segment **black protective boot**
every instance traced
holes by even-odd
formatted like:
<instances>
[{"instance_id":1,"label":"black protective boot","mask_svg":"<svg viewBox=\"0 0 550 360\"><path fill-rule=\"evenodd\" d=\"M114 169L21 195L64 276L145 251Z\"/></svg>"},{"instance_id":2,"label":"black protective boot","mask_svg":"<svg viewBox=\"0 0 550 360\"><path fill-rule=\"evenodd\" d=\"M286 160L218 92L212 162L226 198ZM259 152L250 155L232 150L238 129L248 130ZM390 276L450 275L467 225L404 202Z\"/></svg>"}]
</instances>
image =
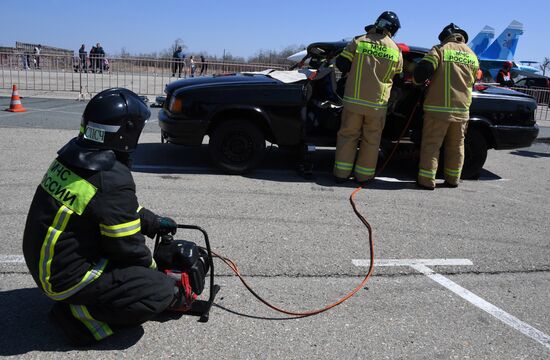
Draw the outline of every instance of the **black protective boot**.
<instances>
[{"instance_id":1,"label":"black protective boot","mask_svg":"<svg viewBox=\"0 0 550 360\"><path fill-rule=\"evenodd\" d=\"M86 347L91 346L97 343L97 341L83 323L72 316L69 305L64 303L56 302L48 314L50 318L61 330L70 344L79 347Z\"/></svg>"},{"instance_id":2,"label":"black protective boot","mask_svg":"<svg viewBox=\"0 0 550 360\"><path fill-rule=\"evenodd\" d=\"M313 166L312 155L315 151L315 145L303 144L301 145L299 157L298 172L300 175L306 179L314 179L313 170Z\"/></svg>"}]
</instances>

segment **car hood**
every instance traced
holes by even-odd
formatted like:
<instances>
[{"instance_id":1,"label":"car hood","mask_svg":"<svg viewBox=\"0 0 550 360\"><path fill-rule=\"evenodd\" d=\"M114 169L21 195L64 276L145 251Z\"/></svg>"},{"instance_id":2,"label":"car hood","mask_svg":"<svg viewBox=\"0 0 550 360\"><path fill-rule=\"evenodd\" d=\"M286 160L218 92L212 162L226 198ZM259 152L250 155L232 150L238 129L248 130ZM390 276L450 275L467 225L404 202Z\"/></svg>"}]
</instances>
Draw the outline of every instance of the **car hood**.
<instances>
[{"instance_id":1,"label":"car hood","mask_svg":"<svg viewBox=\"0 0 550 360\"><path fill-rule=\"evenodd\" d=\"M252 74L248 75L240 74L230 74L232 75L211 76L201 77L179 80L166 85L165 91L167 94L171 94L178 90L191 87L195 88L200 87L206 87L220 85L249 84L268 84L270 83L275 84L280 83L279 81L261 74Z\"/></svg>"},{"instance_id":2,"label":"car hood","mask_svg":"<svg viewBox=\"0 0 550 360\"><path fill-rule=\"evenodd\" d=\"M479 90L473 92L474 96L481 94L491 95L495 95L500 96L505 95L519 97L523 97L527 98L531 97L530 95L517 91L502 87L492 86L486 86L486 88L484 89L477 89Z\"/></svg>"}]
</instances>

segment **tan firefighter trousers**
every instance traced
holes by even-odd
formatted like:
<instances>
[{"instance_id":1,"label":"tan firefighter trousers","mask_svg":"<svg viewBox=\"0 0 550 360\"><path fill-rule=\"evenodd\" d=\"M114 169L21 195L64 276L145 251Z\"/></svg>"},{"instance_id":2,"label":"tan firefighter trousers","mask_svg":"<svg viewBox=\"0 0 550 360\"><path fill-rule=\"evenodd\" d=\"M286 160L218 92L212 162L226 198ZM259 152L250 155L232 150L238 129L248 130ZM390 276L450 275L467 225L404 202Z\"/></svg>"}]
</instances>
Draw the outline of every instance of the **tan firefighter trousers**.
<instances>
[{"instance_id":1,"label":"tan firefighter trousers","mask_svg":"<svg viewBox=\"0 0 550 360\"><path fill-rule=\"evenodd\" d=\"M337 136L337 143L334 170L334 175L339 178L347 178L354 172L356 180L360 182L374 178L378 156L380 142L382 131L384 127L386 115L386 109L367 109L364 114L356 113L345 109L344 107L340 129ZM359 137L361 140L359 152L356 163L355 161Z\"/></svg>"},{"instance_id":2,"label":"tan firefighter trousers","mask_svg":"<svg viewBox=\"0 0 550 360\"><path fill-rule=\"evenodd\" d=\"M458 185L464 160L464 140L467 127L467 121L459 122L454 122L442 119L440 114L434 116L426 111L424 118L419 167L418 181L421 185L429 187L435 187L435 179L438 166L438 160L441 146L444 142L444 177L447 182L453 185Z\"/></svg>"}]
</instances>

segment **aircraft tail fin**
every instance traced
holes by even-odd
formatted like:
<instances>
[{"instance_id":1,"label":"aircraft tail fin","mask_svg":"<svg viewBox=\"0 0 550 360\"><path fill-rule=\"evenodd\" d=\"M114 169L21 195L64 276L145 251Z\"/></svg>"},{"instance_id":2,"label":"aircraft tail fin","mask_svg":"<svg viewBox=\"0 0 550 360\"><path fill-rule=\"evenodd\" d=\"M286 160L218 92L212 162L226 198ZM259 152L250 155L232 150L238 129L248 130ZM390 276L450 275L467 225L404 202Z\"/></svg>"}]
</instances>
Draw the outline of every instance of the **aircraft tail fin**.
<instances>
[{"instance_id":1,"label":"aircraft tail fin","mask_svg":"<svg viewBox=\"0 0 550 360\"><path fill-rule=\"evenodd\" d=\"M486 25L471 41L468 45L474 52L478 56L485 51L488 47L490 43L491 39L493 39L495 34L494 32L494 28Z\"/></svg>"},{"instance_id":2,"label":"aircraft tail fin","mask_svg":"<svg viewBox=\"0 0 550 360\"><path fill-rule=\"evenodd\" d=\"M523 24L514 20L484 52L479 55L479 57L486 59L513 60L519 38L519 36L523 34Z\"/></svg>"}]
</instances>

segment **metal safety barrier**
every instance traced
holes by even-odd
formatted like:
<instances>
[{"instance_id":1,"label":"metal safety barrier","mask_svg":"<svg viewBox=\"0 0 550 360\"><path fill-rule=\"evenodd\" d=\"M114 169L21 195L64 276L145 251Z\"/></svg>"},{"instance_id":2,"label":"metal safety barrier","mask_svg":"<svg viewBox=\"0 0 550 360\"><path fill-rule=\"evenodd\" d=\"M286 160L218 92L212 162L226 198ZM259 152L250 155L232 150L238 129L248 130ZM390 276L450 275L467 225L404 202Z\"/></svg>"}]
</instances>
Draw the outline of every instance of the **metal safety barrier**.
<instances>
[{"instance_id":1,"label":"metal safety barrier","mask_svg":"<svg viewBox=\"0 0 550 360\"><path fill-rule=\"evenodd\" d=\"M0 53L0 89L11 89L12 85L16 84L20 90L32 90L40 92L73 92L78 93L80 97L87 97L107 88L114 87L125 87L141 95L163 95L166 84L181 78L243 72L262 71L268 69L284 70L286 66L269 64L254 64L206 60L204 64L198 57L193 65L189 60L124 57L120 58L88 57L46 54L37 56L33 54L19 53Z\"/></svg>"},{"instance_id":2,"label":"metal safety barrier","mask_svg":"<svg viewBox=\"0 0 550 360\"><path fill-rule=\"evenodd\" d=\"M511 89L527 94L533 97L537 102L537 109L535 115L535 120L539 123L542 121L550 121L550 89L546 88L530 87L532 88L520 87L512 87Z\"/></svg>"}]
</instances>

